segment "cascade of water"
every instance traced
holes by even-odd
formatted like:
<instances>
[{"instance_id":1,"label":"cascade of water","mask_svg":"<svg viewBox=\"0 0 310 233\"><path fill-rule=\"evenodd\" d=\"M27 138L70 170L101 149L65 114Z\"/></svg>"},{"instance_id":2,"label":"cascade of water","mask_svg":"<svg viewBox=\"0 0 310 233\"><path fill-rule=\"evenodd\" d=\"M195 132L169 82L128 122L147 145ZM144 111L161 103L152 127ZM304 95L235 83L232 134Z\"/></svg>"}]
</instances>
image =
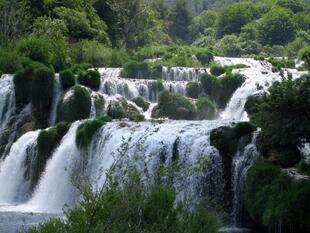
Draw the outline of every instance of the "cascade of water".
<instances>
[{"instance_id":1,"label":"cascade of water","mask_svg":"<svg viewBox=\"0 0 310 233\"><path fill-rule=\"evenodd\" d=\"M105 181L107 171L113 166L115 174L127 172L133 168L137 169L147 176L155 173L156 169L161 161L167 166L174 161L178 161L185 166L174 178L174 185L180 197L185 194L191 194L196 201L201 195L206 194L215 196L222 192L223 186L222 165L221 158L216 150L210 145L209 140L210 131L224 122L210 121L192 122L188 121L180 122L173 121L162 124L155 124L150 122L136 123L129 122L123 123L110 123L103 127L94 138L90 148L89 159L89 174L93 181L93 189L100 189ZM195 166L205 164L202 170L189 174L191 169Z\"/></svg>"},{"instance_id":2,"label":"cascade of water","mask_svg":"<svg viewBox=\"0 0 310 233\"><path fill-rule=\"evenodd\" d=\"M198 76L203 73L205 73L207 72L207 68L198 68L180 67L163 67L162 74L162 76L163 80L168 81L182 81L191 82L198 81Z\"/></svg>"},{"instance_id":3,"label":"cascade of water","mask_svg":"<svg viewBox=\"0 0 310 233\"><path fill-rule=\"evenodd\" d=\"M11 116L15 111L15 93L13 80L13 76L11 75L3 75L0 79L0 130L0 139L3 130L7 125L8 121Z\"/></svg>"},{"instance_id":4,"label":"cascade of water","mask_svg":"<svg viewBox=\"0 0 310 233\"><path fill-rule=\"evenodd\" d=\"M61 141L60 145L53 154L52 158L48 162L44 173L41 178L40 182L34 193L32 198L24 205L20 206L20 209L26 211L38 212L57 213L61 212L65 204L72 206L75 201L75 191L76 191L71 182L71 176L75 168L78 169L78 163L80 155L79 151L76 146L75 141L76 131L80 123L78 122L74 122L68 132Z\"/></svg>"},{"instance_id":5,"label":"cascade of water","mask_svg":"<svg viewBox=\"0 0 310 233\"><path fill-rule=\"evenodd\" d=\"M40 131L30 132L24 135L15 143L13 145L8 156L7 156L5 160L0 163L0 182L1 186L0 193L0 203L10 203L23 200L24 199L25 191L29 185L24 179L24 175L26 168L26 164L25 164L28 153L33 153L34 146L37 140L38 135Z\"/></svg>"},{"instance_id":6,"label":"cascade of water","mask_svg":"<svg viewBox=\"0 0 310 233\"><path fill-rule=\"evenodd\" d=\"M264 61L260 61L250 58L238 58L220 57L214 57L214 62L221 66L230 66L242 64L247 66L251 68L259 69L261 69L259 70L268 68L267 69L271 70L271 67L269 63Z\"/></svg>"},{"instance_id":7,"label":"cascade of water","mask_svg":"<svg viewBox=\"0 0 310 233\"><path fill-rule=\"evenodd\" d=\"M57 114L57 105L60 98L63 92L61 84L59 78L59 74L56 74L55 79L55 85L53 97L53 101L51 109L51 111L49 119L49 126L54 126L56 122Z\"/></svg>"},{"instance_id":8,"label":"cascade of water","mask_svg":"<svg viewBox=\"0 0 310 233\"><path fill-rule=\"evenodd\" d=\"M232 184L234 196L233 199L233 210L232 212L233 226L241 226L242 222L242 210L244 206L244 203L242 195L244 193L244 189L247 170L259 157L259 153L256 147L256 140L258 133L258 131L254 133L252 138L252 142L246 146L243 150L238 152L234 158L232 164Z\"/></svg>"}]
</instances>

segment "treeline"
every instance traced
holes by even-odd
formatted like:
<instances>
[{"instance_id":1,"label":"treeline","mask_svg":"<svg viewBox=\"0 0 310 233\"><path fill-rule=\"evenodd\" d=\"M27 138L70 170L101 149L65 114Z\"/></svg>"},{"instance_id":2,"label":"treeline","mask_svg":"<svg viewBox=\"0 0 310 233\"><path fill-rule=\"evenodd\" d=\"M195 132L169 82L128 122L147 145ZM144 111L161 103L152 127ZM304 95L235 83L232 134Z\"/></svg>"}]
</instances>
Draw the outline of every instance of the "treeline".
<instances>
[{"instance_id":1,"label":"treeline","mask_svg":"<svg viewBox=\"0 0 310 233\"><path fill-rule=\"evenodd\" d=\"M53 65L56 71L62 70L72 64L79 63L90 63L95 66L122 66L130 59L138 60L137 53L141 48L152 54L147 58L157 58L161 56L162 46L172 46L177 47L174 51L179 51L178 46L190 45L192 51L199 47L221 56L269 56L288 56L295 59L302 51L309 49L310 34L309 36L310 23L309 4L301 0L260 1L256 2L244 1L226 5L219 10L207 10L203 7L197 7L202 11L198 16L193 8L197 2L199 6L205 2L206 8L213 6L211 1L193 1L178 0L168 3L164 0L147 1L143 0L94 0L90 1L82 0L47 1L39 0L0 0L0 45L0 70L6 73L13 73L29 61L37 61ZM197 54L186 54L187 58ZM178 57L184 56L178 53Z\"/></svg>"}]
</instances>

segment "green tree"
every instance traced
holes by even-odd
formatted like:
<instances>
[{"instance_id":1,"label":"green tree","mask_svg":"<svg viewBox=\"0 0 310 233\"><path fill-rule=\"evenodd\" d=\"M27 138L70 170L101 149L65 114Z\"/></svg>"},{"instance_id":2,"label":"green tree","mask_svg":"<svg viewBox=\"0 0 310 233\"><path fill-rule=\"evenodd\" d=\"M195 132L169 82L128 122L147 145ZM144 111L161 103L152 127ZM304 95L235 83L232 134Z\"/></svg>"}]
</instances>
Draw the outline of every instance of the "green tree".
<instances>
[{"instance_id":1,"label":"green tree","mask_svg":"<svg viewBox=\"0 0 310 233\"><path fill-rule=\"evenodd\" d=\"M304 1L300 0L279 0L277 1L277 5L278 5L284 8L288 8L289 9L295 13L303 11L305 9L305 5Z\"/></svg>"},{"instance_id":2,"label":"green tree","mask_svg":"<svg viewBox=\"0 0 310 233\"><path fill-rule=\"evenodd\" d=\"M217 31L216 34L218 38L220 38L227 34L235 34L233 33L239 34L241 30L242 27L253 20L258 18L260 16L260 12L259 9L256 4L255 4L251 2L242 2L240 3L236 3L228 6L221 10L216 24Z\"/></svg>"},{"instance_id":3,"label":"green tree","mask_svg":"<svg viewBox=\"0 0 310 233\"><path fill-rule=\"evenodd\" d=\"M182 0L177 0L173 8L170 16L171 24L170 29L170 33L171 37L177 41L188 41L189 37L189 25L191 24L192 20L192 14L191 9L188 3L188 1Z\"/></svg>"},{"instance_id":4,"label":"green tree","mask_svg":"<svg viewBox=\"0 0 310 233\"><path fill-rule=\"evenodd\" d=\"M280 45L285 44L293 39L294 39L296 33L295 30L296 23L294 19L293 15L291 11L283 8L274 8L265 15L263 16L258 25L258 33L259 39L262 44L276 45Z\"/></svg>"}]
</instances>

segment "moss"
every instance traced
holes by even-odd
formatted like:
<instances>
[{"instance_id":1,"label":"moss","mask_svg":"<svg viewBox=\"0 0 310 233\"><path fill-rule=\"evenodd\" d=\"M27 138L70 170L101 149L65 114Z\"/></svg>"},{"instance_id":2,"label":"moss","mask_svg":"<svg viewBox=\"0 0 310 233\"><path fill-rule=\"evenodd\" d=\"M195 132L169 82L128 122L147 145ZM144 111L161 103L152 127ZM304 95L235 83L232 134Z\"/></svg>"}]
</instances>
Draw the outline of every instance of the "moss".
<instances>
[{"instance_id":1,"label":"moss","mask_svg":"<svg viewBox=\"0 0 310 233\"><path fill-rule=\"evenodd\" d=\"M91 107L91 97L88 90L80 86L75 86L68 91L67 91L58 104L58 121L70 122L74 122L74 121L88 118L90 113Z\"/></svg>"},{"instance_id":2,"label":"moss","mask_svg":"<svg viewBox=\"0 0 310 233\"><path fill-rule=\"evenodd\" d=\"M111 118L106 116L104 117L98 118L94 120L89 120L84 122L78 127L76 137L76 145L80 148L87 148L90 144L94 135L99 128L108 122L111 122Z\"/></svg>"},{"instance_id":3,"label":"moss","mask_svg":"<svg viewBox=\"0 0 310 233\"><path fill-rule=\"evenodd\" d=\"M210 51L207 50L203 51L199 51L196 55L197 58L200 63L204 65L208 65L214 58L213 53Z\"/></svg>"},{"instance_id":4,"label":"moss","mask_svg":"<svg viewBox=\"0 0 310 233\"><path fill-rule=\"evenodd\" d=\"M214 119L218 116L215 104L207 98L199 98L196 104L197 108L197 115L198 119L202 120L203 119Z\"/></svg>"},{"instance_id":5,"label":"moss","mask_svg":"<svg viewBox=\"0 0 310 233\"><path fill-rule=\"evenodd\" d=\"M189 97L194 99L198 99L199 96L201 91L201 87L199 83L197 82L191 82L187 84L186 89L186 95Z\"/></svg>"},{"instance_id":6,"label":"moss","mask_svg":"<svg viewBox=\"0 0 310 233\"><path fill-rule=\"evenodd\" d=\"M274 71L278 72L279 71L283 68L293 68L294 70L295 66L295 61L293 60L283 60L273 59L269 59L269 61L272 65L274 69Z\"/></svg>"},{"instance_id":7,"label":"moss","mask_svg":"<svg viewBox=\"0 0 310 233\"><path fill-rule=\"evenodd\" d=\"M180 95L168 92L169 91L162 91L159 96L158 111L160 116L163 117L167 117L171 119L180 120L182 119L189 120L195 119L196 115L196 111L194 106L191 102L191 101Z\"/></svg>"},{"instance_id":8,"label":"moss","mask_svg":"<svg viewBox=\"0 0 310 233\"><path fill-rule=\"evenodd\" d=\"M132 99L132 100L135 104L143 109L143 111L147 111L150 105L149 103L145 101L142 97L139 96Z\"/></svg>"},{"instance_id":9,"label":"moss","mask_svg":"<svg viewBox=\"0 0 310 233\"><path fill-rule=\"evenodd\" d=\"M138 79L161 79L162 77L162 65L157 64L157 66L147 62L131 61L124 65L121 75L121 76L125 78Z\"/></svg>"},{"instance_id":10,"label":"moss","mask_svg":"<svg viewBox=\"0 0 310 233\"><path fill-rule=\"evenodd\" d=\"M66 90L71 87L75 85L75 76L73 72L69 69L67 69L65 70L60 72L60 82L64 90Z\"/></svg>"},{"instance_id":11,"label":"moss","mask_svg":"<svg viewBox=\"0 0 310 233\"><path fill-rule=\"evenodd\" d=\"M33 72L33 68L28 66L28 67L21 69L16 72L14 76L15 98L17 104L26 104L30 101L31 87L32 76Z\"/></svg>"},{"instance_id":12,"label":"moss","mask_svg":"<svg viewBox=\"0 0 310 233\"><path fill-rule=\"evenodd\" d=\"M79 84L86 86L96 91L97 90L99 90L101 81L100 78L100 74L98 71L94 70L86 70L88 71L84 71L80 72L78 76L78 80Z\"/></svg>"},{"instance_id":13,"label":"moss","mask_svg":"<svg viewBox=\"0 0 310 233\"><path fill-rule=\"evenodd\" d=\"M247 99L247 100L245 104L245 110L250 116L256 113L258 113L259 109L259 106L262 102L263 97L261 96L249 96Z\"/></svg>"},{"instance_id":14,"label":"moss","mask_svg":"<svg viewBox=\"0 0 310 233\"><path fill-rule=\"evenodd\" d=\"M34 108L41 114L46 115L47 112L49 112L49 109L52 103L54 90L55 75L53 71L50 69L46 67L41 67L43 68L38 68L34 70L31 86L31 102Z\"/></svg>"}]
</instances>

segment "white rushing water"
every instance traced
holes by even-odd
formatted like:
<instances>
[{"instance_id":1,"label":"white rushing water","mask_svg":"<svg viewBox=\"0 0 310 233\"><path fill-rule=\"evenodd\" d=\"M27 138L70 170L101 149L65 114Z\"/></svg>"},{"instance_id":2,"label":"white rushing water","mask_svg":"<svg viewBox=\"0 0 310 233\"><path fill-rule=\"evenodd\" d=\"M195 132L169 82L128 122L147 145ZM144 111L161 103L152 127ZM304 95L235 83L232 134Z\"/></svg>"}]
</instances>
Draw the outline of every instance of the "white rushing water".
<instances>
[{"instance_id":1,"label":"white rushing water","mask_svg":"<svg viewBox=\"0 0 310 233\"><path fill-rule=\"evenodd\" d=\"M49 118L49 126L54 126L56 122L57 114L57 105L60 98L63 93L62 86L60 82L59 75L60 74L56 74L55 77L55 84L53 96L53 100L52 104L51 111Z\"/></svg>"},{"instance_id":2,"label":"white rushing water","mask_svg":"<svg viewBox=\"0 0 310 233\"><path fill-rule=\"evenodd\" d=\"M26 190L27 183L25 180L24 175L26 168L26 160L28 153L32 152L31 150L36 142L39 132L40 131L35 131L24 134L16 143L14 143L8 155L5 160L0 163L0 203L4 204L8 204L20 201L20 200L26 194L22 192Z\"/></svg>"},{"instance_id":3,"label":"white rushing water","mask_svg":"<svg viewBox=\"0 0 310 233\"><path fill-rule=\"evenodd\" d=\"M75 188L73 186L71 182L71 175L78 163L79 159L80 153L76 146L75 141L76 132L79 122L75 122L61 141L60 145L53 154L52 158L47 163L45 171L41 178L39 184L34 193L32 198L24 205L19 206L18 209L24 211L51 213L60 213L65 204L72 206L75 200L74 195Z\"/></svg>"}]
</instances>

